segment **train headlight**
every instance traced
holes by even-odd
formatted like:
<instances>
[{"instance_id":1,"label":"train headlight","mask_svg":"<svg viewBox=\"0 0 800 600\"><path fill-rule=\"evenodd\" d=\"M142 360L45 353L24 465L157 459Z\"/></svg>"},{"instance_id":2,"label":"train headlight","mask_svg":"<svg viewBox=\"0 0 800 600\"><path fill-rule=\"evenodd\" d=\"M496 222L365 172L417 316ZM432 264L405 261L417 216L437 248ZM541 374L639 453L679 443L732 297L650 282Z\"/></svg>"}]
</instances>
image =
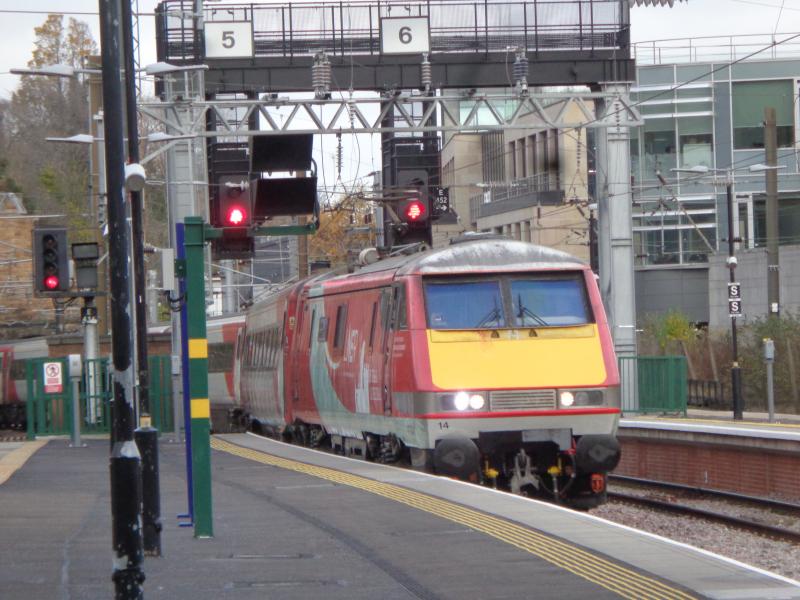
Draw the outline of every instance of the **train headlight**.
<instances>
[{"instance_id":1,"label":"train headlight","mask_svg":"<svg viewBox=\"0 0 800 600\"><path fill-rule=\"evenodd\" d=\"M472 394L469 398L469 405L471 409L475 410L479 410L483 408L485 404L484 397L480 394Z\"/></svg>"},{"instance_id":2,"label":"train headlight","mask_svg":"<svg viewBox=\"0 0 800 600\"><path fill-rule=\"evenodd\" d=\"M604 403L604 395L602 390L562 390L559 395L560 406L563 408L571 408L593 406L602 406Z\"/></svg>"},{"instance_id":3,"label":"train headlight","mask_svg":"<svg viewBox=\"0 0 800 600\"><path fill-rule=\"evenodd\" d=\"M455 395L454 400L454 406L457 410L462 411L466 410L470 404L470 397L468 393L463 391L460 391Z\"/></svg>"}]
</instances>

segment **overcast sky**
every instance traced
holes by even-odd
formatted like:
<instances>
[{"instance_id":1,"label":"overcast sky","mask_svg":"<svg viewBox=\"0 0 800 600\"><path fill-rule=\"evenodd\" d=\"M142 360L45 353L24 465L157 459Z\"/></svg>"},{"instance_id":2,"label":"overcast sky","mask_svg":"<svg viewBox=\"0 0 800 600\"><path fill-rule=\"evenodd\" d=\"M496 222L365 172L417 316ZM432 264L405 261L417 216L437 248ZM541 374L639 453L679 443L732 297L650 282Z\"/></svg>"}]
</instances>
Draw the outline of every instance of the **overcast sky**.
<instances>
[{"instance_id":1,"label":"overcast sky","mask_svg":"<svg viewBox=\"0 0 800 600\"><path fill-rule=\"evenodd\" d=\"M796 0L688 0L673 7L632 7L632 34L634 41L673 38L761 33L782 32L800 32L800 2ZM63 12L65 6L69 6L73 16L89 23L97 40L99 36L96 13L98 8L98 0L0 0L0 18L2 23L0 41L0 97L8 97L17 84L17 77L7 73L11 67L24 67L31 56L34 36L33 29L44 21L49 12ZM143 13L141 39L143 65L155 61L155 44L152 12L158 0L138 0L139 10Z\"/></svg>"},{"instance_id":2,"label":"overcast sky","mask_svg":"<svg viewBox=\"0 0 800 600\"><path fill-rule=\"evenodd\" d=\"M721 35L762 34L800 32L800 2L796 0L690 0L676 3L675 7L635 7L631 9L632 39L636 41ZM64 12L66 5L74 12L65 14L88 22L99 45L98 20L96 14L98 7L98 0L0 0L0 97L8 98L18 83L18 77L7 73L12 67L24 67L31 57L35 27L43 23L50 12ZM145 65L156 61L153 11L159 0L137 0L141 18L141 64ZM375 167L366 148L359 165L351 165L348 171L356 170L363 176ZM335 142L325 142L325 155L332 154ZM796 52L800 54L800 39Z\"/></svg>"}]
</instances>

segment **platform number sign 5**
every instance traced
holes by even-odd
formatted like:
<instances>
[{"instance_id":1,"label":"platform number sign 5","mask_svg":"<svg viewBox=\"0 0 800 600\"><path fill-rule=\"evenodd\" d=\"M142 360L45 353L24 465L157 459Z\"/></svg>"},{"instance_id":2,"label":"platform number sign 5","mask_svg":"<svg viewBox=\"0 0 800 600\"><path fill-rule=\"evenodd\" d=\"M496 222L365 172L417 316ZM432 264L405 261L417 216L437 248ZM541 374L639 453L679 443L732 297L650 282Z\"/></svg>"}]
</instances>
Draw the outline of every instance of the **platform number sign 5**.
<instances>
[{"instance_id":1,"label":"platform number sign 5","mask_svg":"<svg viewBox=\"0 0 800 600\"><path fill-rule=\"evenodd\" d=\"M252 24L249 20L244 22L206 22L204 28L205 58L249 58L253 57Z\"/></svg>"},{"instance_id":2,"label":"platform number sign 5","mask_svg":"<svg viewBox=\"0 0 800 600\"><path fill-rule=\"evenodd\" d=\"M381 53L386 54L409 54L426 53L430 51L429 28L429 22L427 17L387 17L381 19Z\"/></svg>"}]
</instances>

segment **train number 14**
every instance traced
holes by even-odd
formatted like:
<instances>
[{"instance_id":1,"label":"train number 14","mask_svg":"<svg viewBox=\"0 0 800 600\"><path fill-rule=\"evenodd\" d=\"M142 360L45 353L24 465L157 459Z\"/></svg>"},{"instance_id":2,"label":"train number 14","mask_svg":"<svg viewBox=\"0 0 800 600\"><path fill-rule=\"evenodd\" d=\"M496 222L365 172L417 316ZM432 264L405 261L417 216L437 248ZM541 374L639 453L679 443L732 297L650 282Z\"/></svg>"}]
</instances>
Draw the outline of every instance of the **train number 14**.
<instances>
[{"instance_id":1,"label":"train number 14","mask_svg":"<svg viewBox=\"0 0 800 600\"><path fill-rule=\"evenodd\" d=\"M446 421L439 421L438 424L440 430L449 429L449 423Z\"/></svg>"}]
</instances>

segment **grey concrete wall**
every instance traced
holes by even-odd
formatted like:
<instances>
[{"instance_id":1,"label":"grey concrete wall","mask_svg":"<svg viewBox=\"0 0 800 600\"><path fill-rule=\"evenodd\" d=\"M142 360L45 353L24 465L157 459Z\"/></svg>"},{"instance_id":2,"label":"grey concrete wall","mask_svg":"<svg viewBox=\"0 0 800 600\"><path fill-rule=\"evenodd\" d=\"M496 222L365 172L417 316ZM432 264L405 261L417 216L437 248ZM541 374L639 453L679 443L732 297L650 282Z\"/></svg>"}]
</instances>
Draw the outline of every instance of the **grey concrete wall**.
<instances>
[{"instance_id":1,"label":"grey concrete wall","mask_svg":"<svg viewBox=\"0 0 800 600\"><path fill-rule=\"evenodd\" d=\"M766 250L762 248L747 250L736 250L737 261L736 278L742 287L742 303L744 315L739 322L744 323L755 318L767 316L767 269ZM727 267L727 253L719 253L710 257L708 281L709 313L709 326L719 328L729 326L727 286L729 279L729 271ZM795 245L779 247L780 277L780 298L781 312L797 313L800 308L800 246Z\"/></svg>"},{"instance_id":2,"label":"grey concrete wall","mask_svg":"<svg viewBox=\"0 0 800 600\"><path fill-rule=\"evenodd\" d=\"M688 268L667 268L636 270L635 278L637 321L641 321L646 314L662 314L674 309L680 310L695 322L707 322L709 318L708 286L708 269L704 266Z\"/></svg>"}]
</instances>

